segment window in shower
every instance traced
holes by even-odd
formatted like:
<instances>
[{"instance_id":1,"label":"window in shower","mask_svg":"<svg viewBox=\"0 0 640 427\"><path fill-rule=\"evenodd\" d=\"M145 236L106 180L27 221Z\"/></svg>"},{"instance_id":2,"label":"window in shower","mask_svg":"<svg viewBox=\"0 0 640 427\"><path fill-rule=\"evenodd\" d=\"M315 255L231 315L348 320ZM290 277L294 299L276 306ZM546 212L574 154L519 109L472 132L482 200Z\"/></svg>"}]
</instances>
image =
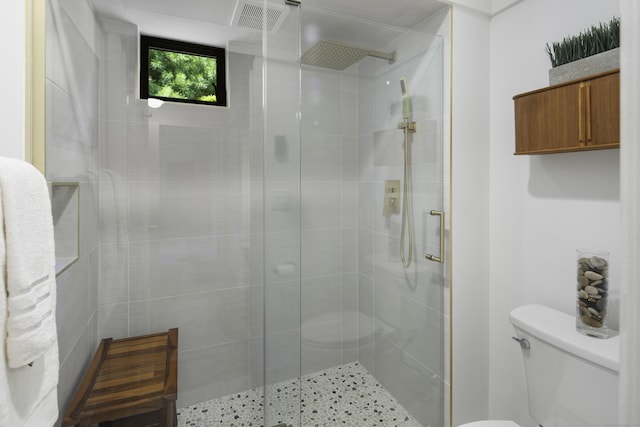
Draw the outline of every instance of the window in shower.
<instances>
[{"instance_id":1,"label":"window in shower","mask_svg":"<svg viewBox=\"0 0 640 427\"><path fill-rule=\"evenodd\" d=\"M145 99L153 98L167 101L222 106L227 106L225 78L225 48L215 47L142 35L140 42L140 98Z\"/></svg>"}]
</instances>

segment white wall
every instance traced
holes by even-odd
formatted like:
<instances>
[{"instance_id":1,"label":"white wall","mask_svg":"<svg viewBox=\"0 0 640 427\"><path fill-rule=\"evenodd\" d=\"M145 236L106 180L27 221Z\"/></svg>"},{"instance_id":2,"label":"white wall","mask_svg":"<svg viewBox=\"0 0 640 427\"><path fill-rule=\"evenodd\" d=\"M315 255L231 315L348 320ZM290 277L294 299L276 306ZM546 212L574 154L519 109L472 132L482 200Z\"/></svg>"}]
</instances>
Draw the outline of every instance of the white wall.
<instances>
[{"instance_id":1,"label":"white wall","mask_svg":"<svg viewBox=\"0 0 640 427\"><path fill-rule=\"evenodd\" d=\"M489 256L488 252L489 230L489 86L489 16L464 7L453 7L452 59L452 247L452 324L453 354L452 389L453 425L486 418L488 405L487 397L488 371L485 367L489 364L488 322L489 316Z\"/></svg>"},{"instance_id":2,"label":"white wall","mask_svg":"<svg viewBox=\"0 0 640 427\"><path fill-rule=\"evenodd\" d=\"M4 82L3 93L3 101L0 105L0 156L24 159L24 125L24 105L25 55L25 1L11 1L2 3L2 13L0 13L0 38L12 41L6 44L3 54L4 58L11 58L11 67L6 66L0 67L0 81Z\"/></svg>"},{"instance_id":3,"label":"white wall","mask_svg":"<svg viewBox=\"0 0 640 427\"><path fill-rule=\"evenodd\" d=\"M640 178L638 168L640 157L640 146L637 142L640 135L640 128L637 117L640 106L638 95L640 91L640 42L640 7L635 0L622 0L621 5L622 24L621 45L621 170L622 237L623 257L623 287L621 293L621 327L620 406L620 424L632 425L640 423L640 408L637 404L640 397L640 365L637 360L640 347L640 314L637 309L640 299L640 290L635 279L640 271L640 267L636 261L640 251L639 206L638 199Z\"/></svg>"},{"instance_id":4,"label":"white wall","mask_svg":"<svg viewBox=\"0 0 640 427\"><path fill-rule=\"evenodd\" d=\"M611 252L612 297L610 301L611 326L618 328L620 258L619 150L533 156L514 156L514 118L512 97L516 94L547 86L549 62L544 50L545 43L562 39L565 35L576 34L593 24L607 21L619 13L618 2L571 0L525 0L495 16L491 23L491 65L490 90L491 94L490 189L490 300L486 310L489 315L490 376L489 413L490 417L512 419L524 426L534 425L527 412L522 363L519 348L510 338L513 334L508 319L509 311L521 304L540 303L573 315L575 304L575 249L582 247L602 248Z\"/></svg>"}]
</instances>

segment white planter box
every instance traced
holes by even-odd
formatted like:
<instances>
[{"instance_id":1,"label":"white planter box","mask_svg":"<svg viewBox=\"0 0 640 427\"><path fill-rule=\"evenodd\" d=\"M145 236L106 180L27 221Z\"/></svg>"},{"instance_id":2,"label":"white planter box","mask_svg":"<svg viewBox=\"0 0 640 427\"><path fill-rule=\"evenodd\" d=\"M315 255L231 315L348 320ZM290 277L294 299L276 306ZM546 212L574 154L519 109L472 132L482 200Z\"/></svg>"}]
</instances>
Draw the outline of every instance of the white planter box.
<instances>
[{"instance_id":1,"label":"white planter box","mask_svg":"<svg viewBox=\"0 0 640 427\"><path fill-rule=\"evenodd\" d=\"M553 68L549 69L549 84L552 85L578 79L595 74L615 69L620 67L619 48L607 51L585 58Z\"/></svg>"}]
</instances>

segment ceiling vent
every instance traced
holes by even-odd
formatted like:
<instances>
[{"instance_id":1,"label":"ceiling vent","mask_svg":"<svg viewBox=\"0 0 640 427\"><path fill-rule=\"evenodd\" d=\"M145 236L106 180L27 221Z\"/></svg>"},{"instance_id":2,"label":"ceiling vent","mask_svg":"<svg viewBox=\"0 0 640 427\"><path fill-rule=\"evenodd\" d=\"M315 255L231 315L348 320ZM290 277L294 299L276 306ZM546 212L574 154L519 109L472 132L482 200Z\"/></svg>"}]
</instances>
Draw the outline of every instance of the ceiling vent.
<instances>
[{"instance_id":1,"label":"ceiling vent","mask_svg":"<svg viewBox=\"0 0 640 427\"><path fill-rule=\"evenodd\" d=\"M277 5L267 2L266 12L263 6L263 2L253 0L238 0L236 4L231 23L232 26L250 29L259 31L263 31L263 19L266 20L266 27L267 31L272 32L277 31L286 18L289 12L289 8L284 5Z\"/></svg>"}]
</instances>

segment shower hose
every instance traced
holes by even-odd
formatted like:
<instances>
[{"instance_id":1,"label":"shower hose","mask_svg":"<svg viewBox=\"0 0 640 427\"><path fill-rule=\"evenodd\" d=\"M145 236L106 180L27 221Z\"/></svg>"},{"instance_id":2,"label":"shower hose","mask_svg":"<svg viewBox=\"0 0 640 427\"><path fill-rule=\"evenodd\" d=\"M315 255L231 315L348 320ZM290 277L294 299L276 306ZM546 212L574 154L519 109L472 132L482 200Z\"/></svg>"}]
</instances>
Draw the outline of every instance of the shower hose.
<instances>
[{"instance_id":1,"label":"shower hose","mask_svg":"<svg viewBox=\"0 0 640 427\"><path fill-rule=\"evenodd\" d=\"M404 131L404 173L403 196L402 220L401 227L400 250L401 258L404 268L408 268L411 264L412 260L413 246L413 232L412 217L410 183L410 162L409 139L409 128L408 123L405 123ZM405 257L405 228L408 235L408 253Z\"/></svg>"}]
</instances>

